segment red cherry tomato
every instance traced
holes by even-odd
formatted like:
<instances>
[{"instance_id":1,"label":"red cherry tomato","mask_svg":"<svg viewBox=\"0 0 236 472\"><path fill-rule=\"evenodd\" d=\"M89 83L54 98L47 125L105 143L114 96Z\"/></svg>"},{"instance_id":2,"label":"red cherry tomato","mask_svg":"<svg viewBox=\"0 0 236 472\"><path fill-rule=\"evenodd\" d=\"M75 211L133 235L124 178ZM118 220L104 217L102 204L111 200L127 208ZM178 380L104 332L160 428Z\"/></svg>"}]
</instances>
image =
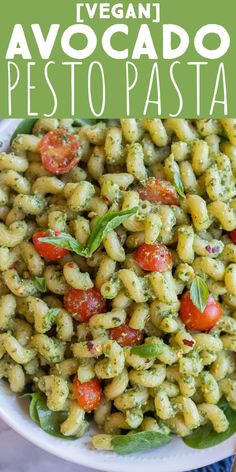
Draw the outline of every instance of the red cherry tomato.
<instances>
[{"instance_id":1,"label":"red cherry tomato","mask_svg":"<svg viewBox=\"0 0 236 472\"><path fill-rule=\"evenodd\" d=\"M48 132L41 141L40 146L40 152L41 154L43 167L49 172L55 174L63 174L69 172L77 164L79 160L78 151L80 147L79 141L74 134L70 134L69 132L62 129L57 129L57 130Z\"/></svg>"},{"instance_id":2,"label":"red cherry tomato","mask_svg":"<svg viewBox=\"0 0 236 472\"><path fill-rule=\"evenodd\" d=\"M172 257L166 246L163 244L157 243L152 245L144 243L142 243L134 253L134 258L142 269L148 271L153 271L164 272L170 269L172 264Z\"/></svg>"},{"instance_id":3,"label":"red cherry tomato","mask_svg":"<svg viewBox=\"0 0 236 472\"><path fill-rule=\"evenodd\" d=\"M88 321L90 317L96 314L100 313L104 313L106 310L106 301L101 295L99 291L95 288L84 290L70 288L64 296L64 304L67 310L73 313L72 315L77 321L84 322Z\"/></svg>"},{"instance_id":4,"label":"red cherry tomato","mask_svg":"<svg viewBox=\"0 0 236 472\"><path fill-rule=\"evenodd\" d=\"M149 178L145 183L145 185L138 190L140 198L143 200L147 200L151 202L157 202L169 205L179 205L179 199L175 189L173 185L168 181L160 179L153 178Z\"/></svg>"},{"instance_id":5,"label":"red cherry tomato","mask_svg":"<svg viewBox=\"0 0 236 472\"><path fill-rule=\"evenodd\" d=\"M233 243L236 244L236 229L234 229L234 230L230 232L230 236Z\"/></svg>"},{"instance_id":6,"label":"red cherry tomato","mask_svg":"<svg viewBox=\"0 0 236 472\"><path fill-rule=\"evenodd\" d=\"M138 345L142 343L143 339L143 332L139 330L131 329L128 325L124 324L120 326L110 329L110 335L112 339L117 341L121 346L129 346Z\"/></svg>"},{"instance_id":7,"label":"red cherry tomato","mask_svg":"<svg viewBox=\"0 0 236 472\"><path fill-rule=\"evenodd\" d=\"M222 309L220 304L210 295L209 297L204 311L201 313L198 309L193 303L190 298L190 292L186 292L181 296L180 313L180 317L184 324L190 329L204 331L208 331L212 329L216 324L222 315Z\"/></svg>"},{"instance_id":8,"label":"red cherry tomato","mask_svg":"<svg viewBox=\"0 0 236 472\"><path fill-rule=\"evenodd\" d=\"M39 241L39 237L40 238L48 237L48 234L45 232L38 232L33 235L33 243L36 250L40 256L46 259L51 261L55 261L59 260L68 254L69 252L68 250L51 244ZM55 236L59 236L60 232L55 232Z\"/></svg>"},{"instance_id":9,"label":"red cherry tomato","mask_svg":"<svg viewBox=\"0 0 236 472\"><path fill-rule=\"evenodd\" d=\"M86 382L81 383L76 376L73 381L73 389L79 406L87 412L91 412L93 410L98 407L102 399L102 388L100 383L98 379L94 377L94 378Z\"/></svg>"}]
</instances>

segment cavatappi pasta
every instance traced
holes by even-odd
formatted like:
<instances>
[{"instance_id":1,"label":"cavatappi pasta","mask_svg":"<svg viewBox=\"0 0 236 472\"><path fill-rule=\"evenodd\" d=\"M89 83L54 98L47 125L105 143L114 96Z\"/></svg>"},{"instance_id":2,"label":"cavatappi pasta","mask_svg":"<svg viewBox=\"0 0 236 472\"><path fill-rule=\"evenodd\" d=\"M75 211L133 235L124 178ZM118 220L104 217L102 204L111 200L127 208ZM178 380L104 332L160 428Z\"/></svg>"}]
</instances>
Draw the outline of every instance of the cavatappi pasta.
<instances>
[{"instance_id":1,"label":"cavatappi pasta","mask_svg":"<svg viewBox=\"0 0 236 472\"><path fill-rule=\"evenodd\" d=\"M144 431L173 432L179 436L186 436L209 420L218 434L228 429L228 421L218 402L224 396L232 408L236 410L236 373L234 355L236 348L236 189L236 149L234 120L131 119L113 120L76 126L72 120L40 119L34 123L32 134L16 135L8 152L0 154L0 377L7 380L13 393L25 392L26 386L45 395L49 411L68 411L67 419L60 425L61 435L79 437L87 432L88 425L85 412L91 412L101 432L91 439L95 448L110 450L113 435ZM44 242L43 238L71 236L78 248L92 247L93 230L100 218L125 211L132 211L128 216L105 232L95 251L85 252ZM200 317L190 289L200 280L209 292Z\"/></svg>"}]
</instances>

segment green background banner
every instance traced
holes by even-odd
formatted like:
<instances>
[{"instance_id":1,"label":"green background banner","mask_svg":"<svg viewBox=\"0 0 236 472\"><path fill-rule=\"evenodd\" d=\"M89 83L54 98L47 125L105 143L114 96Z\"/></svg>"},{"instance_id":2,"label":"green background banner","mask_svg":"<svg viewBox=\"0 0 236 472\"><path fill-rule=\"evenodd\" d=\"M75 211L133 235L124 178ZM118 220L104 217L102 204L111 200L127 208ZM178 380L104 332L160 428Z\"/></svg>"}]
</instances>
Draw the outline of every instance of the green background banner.
<instances>
[{"instance_id":1,"label":"green background banner","mask_svg":"<svg viewBox=\"0 0 236 472\"><path fill-rule=\"evenodd\" d=\"M236 84L235 71L236 45L235 24L236 0L162 0L158 2L150 2L151 19L115 18L100 19L97 9L94 19L89 19L84 6L80 7L84 23L77 22L76 13L76 6L79 2L75 0L41 0L37 3L30 0L14 0L4 4L1 12L0 55L0 117L55 116L68 117L72 116L101 117L140 117L145 115L149 117L211 117L236 116ZM88 58L80 59L71 58L63 51L61 40L66 29L75 24L87 25L94 31L97 41L96 49ZM223 25L230 38L230 46L222 57L211 59L204 57L195 50L194 39L199 29L208 24ZM170 59L163 58L163 46L167 45L166 31L164 26L170 24L180 25L186 32L189 38L189 45L187 51L179 57ZM32 29L31 24L39 24L45 39L52 24L59 25L54 45L48 58L42 59ZM128 26L127 34L117 32L111 42L112 47L120 51L128 48L128 57L123 59L114 59L105 52L102 46L102 38L105 32L110 26L116 24ZM22 25L27 43L26 49L32 58L23 59L21 55L16 55L12 58L6 57L15 23ZM146 24L158 58L152 58L143 55L138 59L133 58L136 41L142 24ZM215 34L208 34L203 43L208 50L216 50L220 44L220 38ZM71 39L70 46L78 51L86 46L85 35L75 34ZM126 15L129 1L114 1L106 2L107 9L118 3ZM153 22L157 8L154 4L160 3L160 22ZM172 48L178 47L179 39L174 34ZM139 1L134 0L132 4L137 13ZM128 95L127 90L131 86L135 78L136 82ZM92 7L96 2L87 1ZM154 54L149 47L149 56ZM65 63L78 63L73 66ZM198 49L200 41L196 39ZM149 2L141 2L144 6Z\"/></svg>"}]
</instances>

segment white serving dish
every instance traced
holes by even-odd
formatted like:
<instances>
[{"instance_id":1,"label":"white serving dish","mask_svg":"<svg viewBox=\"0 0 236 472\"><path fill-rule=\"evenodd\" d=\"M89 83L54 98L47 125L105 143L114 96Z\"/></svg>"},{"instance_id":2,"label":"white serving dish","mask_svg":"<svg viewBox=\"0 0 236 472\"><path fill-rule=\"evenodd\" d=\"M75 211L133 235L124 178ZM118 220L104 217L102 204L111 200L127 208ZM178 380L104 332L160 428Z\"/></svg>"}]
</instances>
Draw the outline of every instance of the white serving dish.
<instances>
[{"instance_id":1,"label":"white serving dish","mask_svg":"<svg viewBox=\"0 0 236 472\"><path fill-rule=\"evenodd\" d=\"M137 453L127 456L119 456L114 453L108 452L99 452L92 449L88 436L72 442L52 437L42 431L30 418L26 409L26 402L18 399L15 395L10 392L5 382L0 380L0 416L8 425L25 438L41 448L63 459L85 466L99 470L110 472L142 472L146 468L151 472L182 472L201 467L216 462L233 454L236 452L236 434L223 443L210 449L200 450L191 449L184 444L182 440L176 438L169 444L158 449ZM9 139L21 120L17 119L6 119L0 121L0 140L4 143L0 147L0 151L7 149L9 145Z\"/></svg>"}]
</instances>

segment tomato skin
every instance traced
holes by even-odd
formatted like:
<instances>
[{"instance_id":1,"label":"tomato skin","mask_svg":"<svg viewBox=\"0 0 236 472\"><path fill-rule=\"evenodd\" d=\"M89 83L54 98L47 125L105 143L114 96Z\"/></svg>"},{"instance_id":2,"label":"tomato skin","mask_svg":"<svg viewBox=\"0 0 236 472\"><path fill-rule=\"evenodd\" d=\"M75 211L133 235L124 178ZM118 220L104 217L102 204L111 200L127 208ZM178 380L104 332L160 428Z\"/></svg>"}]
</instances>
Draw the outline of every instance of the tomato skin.
<instances>
[{"instance_id":1,"label":"tomato skin","mask_svg":"<svg viewBox=\"0 0 236 472\"><path fill-rule=\"evenodd\" d=\"M152 245L150 244L142 243L137 249L134 254L134 258L139 265L143 270L149 271L153 271L164 272L170 269L172 264L172 257L166 246L164 244L158 243Z\"/></svg>"},{"instance_id":2,"label":"tomato skin","mask_svg":"<svg viewBox=\"0 0 236 472\"><path fill-rule=\"evenodd\" d=\"M151 202L161 203L169 205L179 205L179 199L176 191L173 185L168 181L160 179L154 178L149 178L145 183L145 187L142 187L138 190L140 198L143 200L147 200Z\"/></svg>"},{"instance_id":3,"label":"tomato skin","mask_svg":"<svg viewBox=\"0 0 236 472\"><path fill-rule=\"evenodd\" d=\"M89 413L93 410L98 407L102 399L102 389L101 385L99 381L96 377L86 382L81 383L76 376L73 381L73 389L78 403L80 407Z\"/></svg>"},{"instance_id":4,"label":"tomato skin","mask_svg":"<svg viewBox=\"0 0 236 472\"><path fill-rule=\"evenodd\" d=\"M39 238L49 237L48 236L47 232L38 232L34 234L32 238L34 246L39 255L44 258L51 261L55 261L59 260L68 254L70 252L66 249L58 247L48 243L42 242L39 241ZM60 232L55 232L55 236L59 236Z\"/></svg>"},{"instance_id":5,"label":"tomato skin","mask_svg":"<svg viewBox=\"0 0 236 472\"><path fill-rule=\"evenodd\" d=\"M106 310L106 301L101 295L99 291L95 288L93 288L86 290L75 289L71 288L65 293L64 298L64 303L65 307L68 311L72 312L72 315L77 321L84 322L88 321L90 317L96 314L100 313L104 313Z\"/></svg>"},{"instance_id":6,"label":"tomato skin","mask_svg":"<svg viewBox=\"0 0 236 472\"><path fill-rule=\"evenodd\" d=\"M79 160L78 149L79 151L80 146L79 142L76 136L62 129L57 129L57 130L48 132L43 138L40 144L40 148L39 149L41 154L43 167L49 172L53 174L64 174L68 172L75 167Z\"/></svg>"},{"instance_id":7,"label":"tomato skin","mask_svg":"<svg viewBox=\"0 0 236 472\"><path fill-rule=\"evenodd\" d=\"M234 229L234 230L230 232L230 236L233 243L236 244L236 229Z\"/></svg>"},{"instance_id":8,"label":"tomato skin","mask_svg":"<svg viewBox=\"0 0 236 472\"><path fill-rule=\"evenodd\" d=\"M143 332L139 330L131 329L128 325L124 324L120 326L113 328L109 330L110 334L110 337L114 340L115 340L122 346L132 346L141 344L143 340Z\"/></svg>"},{"instance_id":9,"label":"tomato skin","mask_svg":"<svg viewBox=\"0 0 236 472\"><path fill-rule=\"evenodd\" d=\"M202 331L208 331L212 329L220 319L222 315L222 308L220 304L210 295L207 302L205 310L201 313L191 300L189 290L183 294L181 298L180 309L180 317L184 324L190 329Z\"/></svg>"}]
</instances>

